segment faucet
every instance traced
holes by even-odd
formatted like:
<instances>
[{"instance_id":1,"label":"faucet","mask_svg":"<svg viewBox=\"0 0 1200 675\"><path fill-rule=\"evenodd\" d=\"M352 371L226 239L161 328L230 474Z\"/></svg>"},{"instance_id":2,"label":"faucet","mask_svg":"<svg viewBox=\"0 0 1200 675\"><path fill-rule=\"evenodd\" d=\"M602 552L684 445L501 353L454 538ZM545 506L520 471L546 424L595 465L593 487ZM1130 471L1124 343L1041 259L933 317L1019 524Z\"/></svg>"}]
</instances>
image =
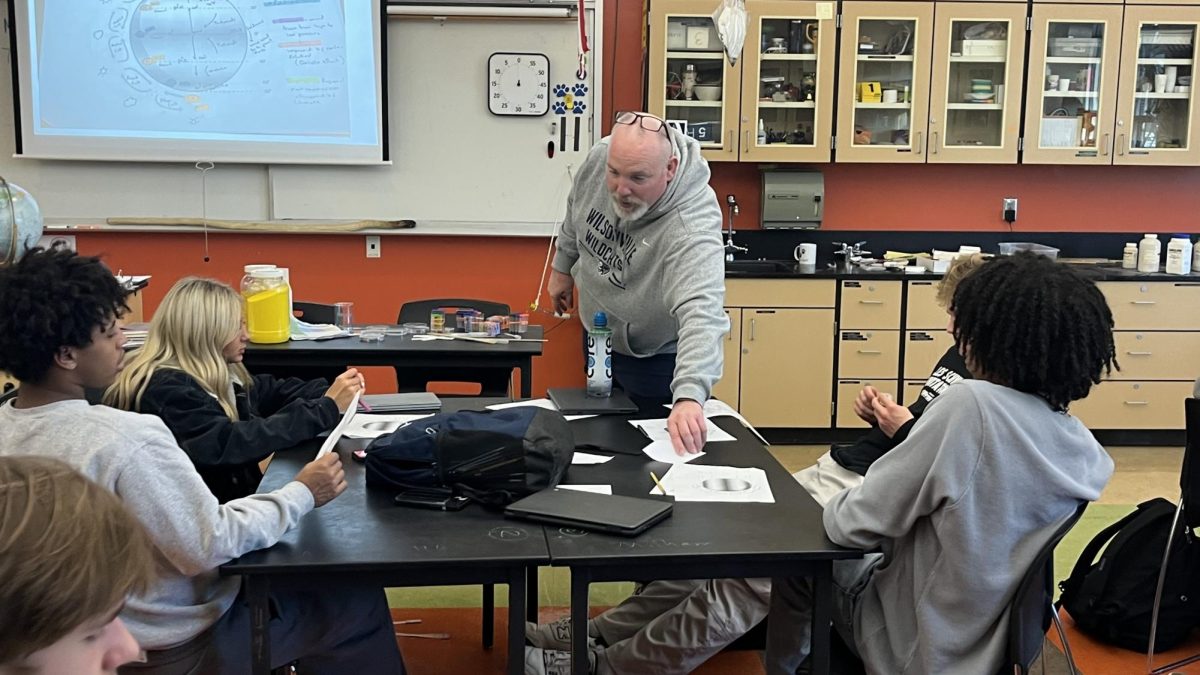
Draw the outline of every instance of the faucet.
<instances>
[{"instance_id":1,"label":"faucet","mask_svg":"<svg viewBox=\"0 0 1200 675\"><path fill-rule=\"evenodd\" d=\"M847 265L858 262L865 256L871 255L871 252L861 248L867 243L864 241L860 241L853 244L849 244L841 242L832 242L836 246L841 248L834 252L835 257L841 256Z\"/></svg>"},{"instance_id":2,"label":"faucet","mask_svg":"<svg viewBox=\"0 0 1200 675\"><path fill-rule=\"evenodd\" d=\"M734 228L733 230L734 217L740 214L739 206L734 195L729 193L726 198L726 202L728 206L728 224L726 241L724 246L725 252L725 261L733 262L735 253L741 252L744 253L749 250L745 247L736 245L733 240Z\"/></svg>"}]
</instances>

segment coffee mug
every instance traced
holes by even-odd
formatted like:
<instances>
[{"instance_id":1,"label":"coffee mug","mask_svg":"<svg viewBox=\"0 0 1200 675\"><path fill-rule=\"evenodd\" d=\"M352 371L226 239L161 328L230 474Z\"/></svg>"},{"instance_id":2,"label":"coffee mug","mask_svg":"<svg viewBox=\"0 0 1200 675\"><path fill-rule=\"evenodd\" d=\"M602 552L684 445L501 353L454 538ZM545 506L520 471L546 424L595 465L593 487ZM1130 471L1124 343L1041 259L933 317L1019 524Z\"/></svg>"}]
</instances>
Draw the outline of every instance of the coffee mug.
<instances>
[{"instance_id":1,"label":"coffee mug","mask_svg":"<svg viewBox=\"0 0 1200 675\"><path fill-rule=\"evenodd\" d=\"M882 91L882 103L898 103L898 91L894 89L886 89Z\"/></svg>"},{"instance_id":2,"label":"coffee mug","mask_svg":"<svg viewBox=\"0 0 1200 675\"><path fill-rule=\"evenodd\" d=\"M794 252L794 258L800 265L812 265L816 263L817 247L815 243L803 243L795 247Z\"/></svg>"}]
</instances>

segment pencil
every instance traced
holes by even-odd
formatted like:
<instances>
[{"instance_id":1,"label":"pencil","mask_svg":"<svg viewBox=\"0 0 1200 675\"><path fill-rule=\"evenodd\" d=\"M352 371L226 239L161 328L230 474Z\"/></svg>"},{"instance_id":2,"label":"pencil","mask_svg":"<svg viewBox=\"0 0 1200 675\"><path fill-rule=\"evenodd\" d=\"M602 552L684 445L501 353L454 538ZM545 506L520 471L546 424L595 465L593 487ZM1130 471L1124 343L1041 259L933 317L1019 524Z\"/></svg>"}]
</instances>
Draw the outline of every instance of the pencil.
<instances>
[{"instance_id":1,"label":"pencil","mask_svg":"<svg viewBox=\"0 0 1200 675\"><path fill-rule=\"evenodd\" d=\"M650 475L656 485L664 496L667 496L668 494L661 482L654 472L650 472Z\"/></svg>"},{"instance_id":2,"label":"pencil","mask_svg":"<svg viewBox=\"0 0 1200 675\"><path fill-rule=\"evenodd\" d=\"M360 398L358 405L364 412L371 413L372 409L365 401Z\"/></svg>"}]
</instances>

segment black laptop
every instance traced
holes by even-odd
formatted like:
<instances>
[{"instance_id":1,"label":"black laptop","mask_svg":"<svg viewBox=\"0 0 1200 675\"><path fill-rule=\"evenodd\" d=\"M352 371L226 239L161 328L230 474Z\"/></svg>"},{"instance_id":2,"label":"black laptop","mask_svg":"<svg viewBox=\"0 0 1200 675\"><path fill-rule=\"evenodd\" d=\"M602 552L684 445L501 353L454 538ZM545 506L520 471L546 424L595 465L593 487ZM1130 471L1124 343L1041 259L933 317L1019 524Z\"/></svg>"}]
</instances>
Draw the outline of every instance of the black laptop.
<instances>
[{"instance_id":1,"label":"black laptop","mask_svg":"<svg viewBox=\"0 0 1200 675\"><path fill-rule=\"evenodd\" d=\"M610 397L591 397L586 394L586 390L577 388L550 388L547 392L550 399L563 415L614 414L630 414L638 412L638 407L622 392L614 389Z\"/></svg>"},{"instance_id":2,"label":"black laptop","mask_svg":"<svg viewBox=\"0 0 1200 675\"><path fill-rule=\"evenodd\" d=\"M638 535L671 515L674 502L654 499L602 494L555 488L541 491L511 504L505 510L505 515L515 518L627 536Z\"/></svg>"}]
</instances>

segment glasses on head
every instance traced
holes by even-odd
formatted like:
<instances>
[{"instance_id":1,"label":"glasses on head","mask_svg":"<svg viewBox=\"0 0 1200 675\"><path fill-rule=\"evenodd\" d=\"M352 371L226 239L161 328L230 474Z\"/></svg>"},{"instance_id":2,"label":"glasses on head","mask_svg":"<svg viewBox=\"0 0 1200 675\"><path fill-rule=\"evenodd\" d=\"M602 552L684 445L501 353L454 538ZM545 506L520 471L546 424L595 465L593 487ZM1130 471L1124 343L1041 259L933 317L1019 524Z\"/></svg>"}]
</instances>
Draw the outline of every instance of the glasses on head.
<instances>
[{"instance_id":1,"label":"glasses on head","mask_svg":"<svg viewBox=\"0 0 1200 675\"><path fill-rule=\"evenodd\" d=\"M641 128L651 132L660 132L665 135L669 135L666 129L666 123L662 120L654 116L648 114L629 111L617 112L614 118L614 123L630 125L639 124Z\"/></svg>"}]
</instances>

